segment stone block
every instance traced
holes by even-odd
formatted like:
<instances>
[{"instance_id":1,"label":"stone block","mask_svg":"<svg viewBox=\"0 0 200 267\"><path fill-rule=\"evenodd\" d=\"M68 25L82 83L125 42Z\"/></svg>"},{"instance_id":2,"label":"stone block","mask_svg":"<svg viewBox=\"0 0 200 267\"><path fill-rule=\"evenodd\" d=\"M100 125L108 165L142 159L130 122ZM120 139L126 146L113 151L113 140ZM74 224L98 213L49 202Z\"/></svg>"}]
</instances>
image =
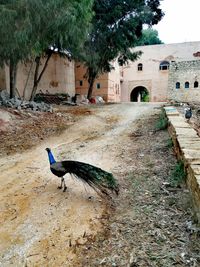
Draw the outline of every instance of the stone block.
<instances>
[{"instance_id":1,"label":"stone block","mask_svg":"<svg viewBox=\"0 0 200 267\"><path fill-rule=\"evenodd\" d=\"M175 116L177 117L167 116L169 120L169 124L168 131L171 137L174 144L175 151L177 158L183 160L186 172L187 172L187 180L186 178L187 185L191 193L192 203L193 201L193 206L196 218L200 223L200 139L197 133L194 129L190 127L190 125L185 122L182 116Z\"/></svg>"},{"instance_id":2,"label":"stone block","mask_svg":"<svg viewBox=\"0 0 200 267\"><path fill-rule=\"evenodd\" d=\"M198 136L196 131L192 128L181 128L175 127L175 131L177 136L183 136L189 138L197 137Z\"/></svg>"},{"instance_id":3,"label":"stone block","mask_svg":"<svg viewBox=\"0 0 200 267\"><path fill-rule=\"evenodd\" d=\"M165 113L166 111L167 116L179 116L180 115L176 108L172 106L168 106L170 107L164 107Z\"/></svg>"},{"instance_id":4,"label":"stone block","mask_svg":"<svg viewBox=\"0 0 200 267\"><path fill-rule=\"evenodd\" d=\"M169 117L169 123L170 123L172 124L174 128L191 128L191 126L186 122L182 116L171 116L173 117Z\"/></svg>"},{"instance_id":5,"label":"stone block","mask_svg":"<svg viewBox=\"0 0 200 267\"><path fill-rule=\"evenodd\" d=\"M198 140L192 139L194 140L182 139L184 138L177 140L179 141L179 145L181 149L190 149L200 151L200 138L196 139Z\"/></svg>"}]
</instances>

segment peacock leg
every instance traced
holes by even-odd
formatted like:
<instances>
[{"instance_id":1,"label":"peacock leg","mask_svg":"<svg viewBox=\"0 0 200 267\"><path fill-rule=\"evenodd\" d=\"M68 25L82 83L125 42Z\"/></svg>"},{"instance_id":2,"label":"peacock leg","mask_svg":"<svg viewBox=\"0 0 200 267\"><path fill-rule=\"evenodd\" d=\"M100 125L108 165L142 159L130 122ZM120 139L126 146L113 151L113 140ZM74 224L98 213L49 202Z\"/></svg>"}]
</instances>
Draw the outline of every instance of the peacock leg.
<instances>
[{"instance_id":1,"label":"peacock leg","mask_svg":"<svg viewBox=\"0 0 200 267\"><path fill-rule=\"evenodd\" d=\"M64 180L63 176L61 179L61 185L59 187L58 185L58 189L62 189L62 185Z\"/></svg>"},{"instance_id":2,"label":"peacock leg","mask_svg":"<svg viewBox=\"0 0 200 267\"><path fill-rule=\"evenodd\" d=\"M63 181L64 187L63 192L65 192L67 188L67 186L66 186L64 178L63 177Z\"/></svg>"}]
</instances>

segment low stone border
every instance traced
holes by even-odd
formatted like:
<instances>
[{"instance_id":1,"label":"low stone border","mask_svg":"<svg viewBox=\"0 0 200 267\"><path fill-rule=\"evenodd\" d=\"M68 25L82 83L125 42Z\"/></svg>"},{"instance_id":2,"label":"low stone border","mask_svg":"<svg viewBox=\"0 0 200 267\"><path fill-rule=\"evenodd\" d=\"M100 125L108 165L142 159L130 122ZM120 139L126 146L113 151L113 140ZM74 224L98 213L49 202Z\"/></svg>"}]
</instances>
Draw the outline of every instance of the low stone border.
<instances>
[{"instance_id":1,"label":"low stone border","mask_svg":"<svg viewBox=\"0 0 200 267\"><path fill-rule=\"evenodd\" d=\"M183 161L184 163L185 170L187 174L187 185L191 193L193 204L196 219L197 219L200 224L200 138L197 133L177 110L175 107L164 107L169 123L168 130L174 144L176 154L178 159Z\"/></svg>"}]
</instances>

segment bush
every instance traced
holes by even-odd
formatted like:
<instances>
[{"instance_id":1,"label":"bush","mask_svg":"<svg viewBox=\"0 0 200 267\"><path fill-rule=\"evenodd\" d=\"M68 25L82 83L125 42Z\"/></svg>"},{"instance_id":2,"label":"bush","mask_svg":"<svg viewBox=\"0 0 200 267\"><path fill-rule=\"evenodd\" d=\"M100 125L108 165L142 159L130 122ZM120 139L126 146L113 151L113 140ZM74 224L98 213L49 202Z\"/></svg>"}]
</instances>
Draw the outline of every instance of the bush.
<instances>
[{"instance_id":1,"label":"bush","mask_svg":"<svg viewBox=\"0 0 200 267\"><path fill-rule=\"evenodd\" d=\"M180 186L184 181L185 183L186 175L184 168L184 163L181 161L179 161L175 166L170 176L170 182L171 186L176 187Z\"/></svg>"},{"instance_id":2,"label":"bush","mask_svg":"<svg viewBox=\"0 0 200 267\"><path fill-rule=\"evenodd\" d=\"M168 120L165 113L164 109L162 109L161 114L160 112L159 118L156 124L156 130L163 130L167 129L168 125Z\"/></svg>"}]
</instances>

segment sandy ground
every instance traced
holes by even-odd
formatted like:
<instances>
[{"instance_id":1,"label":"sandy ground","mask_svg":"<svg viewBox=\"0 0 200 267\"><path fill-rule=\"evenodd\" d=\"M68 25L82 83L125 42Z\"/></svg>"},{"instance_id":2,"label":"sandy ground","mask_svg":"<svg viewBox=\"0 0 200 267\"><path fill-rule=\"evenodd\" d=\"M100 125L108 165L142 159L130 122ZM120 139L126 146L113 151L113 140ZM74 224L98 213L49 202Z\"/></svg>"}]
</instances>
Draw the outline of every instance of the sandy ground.
<instances>
[{"instance_id":1,"label":"sandy ground","mask_svg":"<svg viewBox=\"0 0 200 267\"><path fill-rule=\"evenodd\" d=\"M99 219L103 215L105 208L104 202L91 191L80 183L68 177L67 182L68 189L66 193L61 192L57 188L59 180L50 173L45 147L50 147L58 160L65 159L79 160L93 164L111 172L112 170L120 165L119 155L123 149L120 145L124 132L126 132L130 124L142 114L151 112L156 105L151 104L145 105L122 104L120 105L108 105L101 109L97 109L94 114L80 119L71 126L60 136L51 138L30 150L23 153L11 155L0 159L1 187L0 202L1 212L1 240L0 244L1 258L1 265L6 266L69 266L70 262L73 262L74 254L71 250L70 246L76 243L84 243L88 235L95 234L101 226ZM95 196L92 200L88 200L89 195Z\"/></svg>"},{"instance_id":2,"label":"sandy ground","mask_svg":"<svg viewBox=\"0 0 200 267\"><path fill-rule=\"evenodd\" d=\"M0 244L0 266L65 266L69 267L90 266L119 266L143 267L154 266L198 266L198 260L191 247L188 231L186 224L192 217L182 202L179 207L174 207L174 203L188 194L187 190L171 192L166 196L166 190L163 186L163 181L169 173L175 158L172 151L166 150L167 132L154 135L154 116L158 116L160 104L127 103L87 108L74 107L73 109L64 108L56 113L60 116L46 118L46 129L52 128L51 119L59 121L58 125L63 129L66 123L66 129L62 134L46 138L47 131L41 136L41 124L34 119L30 127L25 127L24 123L17 124L20 130L15 137L19 139L20 145L13 149L13 145L18 141L7 140L5 132L13 120L12 115L4 115L4 123L7 118L8 124L2 123L5 143L2 147L2 156L0 160L0 176L1 188L0 197L1 222ZM68 159L81 161L93 164L113 173L120 183L121 192L119 197L113 196L112 200L102 199L94 192L69 176L66 177L67 189L65 193L57 189L59 181L50 171L45 147L50 147L58 160ZM34 135L30 134L35 128L38 138L34 139ZM20 132L22 128L27 129L28 141L25 133ZM38 144L30 149L24 151L29 145ZM153 256L147 253L151 246L152 248ZM156 245L163 246L162 252ZM30 124L30 118L36 115L31 114L28 119ZM24 139L20 141L20 133ZM180 235L177 242L175 238Z\"/></svg>"}]
</instances>

